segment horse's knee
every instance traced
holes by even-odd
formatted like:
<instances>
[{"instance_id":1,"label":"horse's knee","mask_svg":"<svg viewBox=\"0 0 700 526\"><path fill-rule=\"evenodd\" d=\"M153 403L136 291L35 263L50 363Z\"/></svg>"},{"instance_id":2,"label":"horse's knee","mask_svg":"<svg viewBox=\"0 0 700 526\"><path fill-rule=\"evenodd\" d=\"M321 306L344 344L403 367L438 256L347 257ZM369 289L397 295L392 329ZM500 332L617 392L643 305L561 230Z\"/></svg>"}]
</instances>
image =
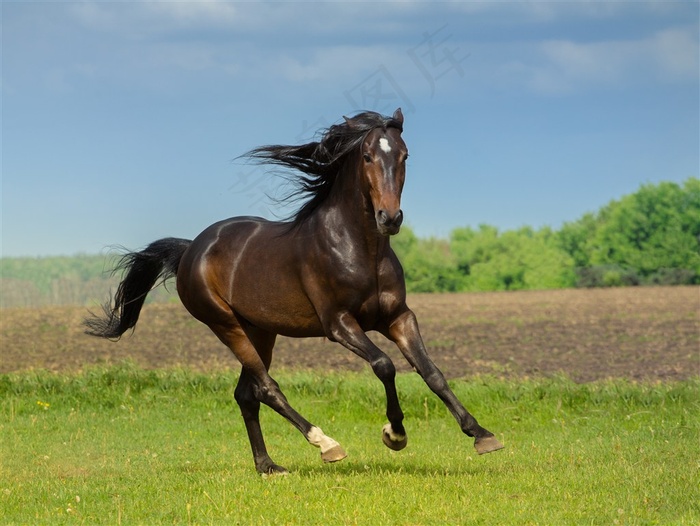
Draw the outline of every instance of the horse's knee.
<instances>
[{"instance_id":1,"label":"horse's knee","mask_svg":"<svg viewBox=\"0 0 700 526\"><path fill-rule=\"evenodd\" d=\"M432 391L438 394L442 393L449 389L448 383L444 376L440 371L436 369L423 377L425 382L429 387Z\"/></svg>"},{"instance_id":2,"label":"horse's knee","mask_svg":"<svg viewBox=\"0 0 700 526\"><path fill-rule=\"evenodd\" d=\"M252 405L259 404L256 398L253 396L252 391L246 392L242 390L237 389L234 393L234 398L237 403L241 408L248 407Z\"/></svg>"},{"instance_id":3,"label":"horse's knee","mask_svg":"<svg viewBox=\"0 0 700 526\"><path fill-rule=\"evenodd\" d=\"M251 391L253 394L255 399L261 402L265 403L269 399L271 390L269 386L254 384L251 387Z\"/></svg>"},{"instance_id":4,"label":"horse's knee","mask_svg":"<svg viewBox=\"0 0 700 526\"><path fill-rule=\"evenodd\" d=\"M275 381L271 380L268 382L257 382L252 385L252 390L256 400L274 409L278 409L284 407L288 403L286 398Z\"/></svg>"},{"instance_id":5,"label":"horse's knee","mask_svg":"<svg viewBox=\"0 0 700 526\"><path fill-rule=\"evenodd\" d=\"M384 382L385 381L389 381L394 379L396 375L396 370L395 366L389 357L384 354L371 362L371 367L377 377Z\"/></svg>"},{"instance_id":6,"label":"horse's knee","mask_svg":"<svg viewBox=\"0 0 700 526\"><path fill-rule=\"evenodd\" d=\"M249 385L244 385L243 383L239 383L236 388L234 392L234 398L239 405L243 404L252 397L252 392L250 389Z\"/></svg>"},{"instance_id":7,"label":"horse's knee","mask_svg":"<svg viewBox=\"0 0 700 526\"><path fill-rule=\"evenodd\" d=\"M248 383L243 385L239 384L234 392L234 398L239 406L241 413L244 418L256 418L259 413L260 403L256 398L253 392L252 385Z\"/></svg>"}]
</instances>

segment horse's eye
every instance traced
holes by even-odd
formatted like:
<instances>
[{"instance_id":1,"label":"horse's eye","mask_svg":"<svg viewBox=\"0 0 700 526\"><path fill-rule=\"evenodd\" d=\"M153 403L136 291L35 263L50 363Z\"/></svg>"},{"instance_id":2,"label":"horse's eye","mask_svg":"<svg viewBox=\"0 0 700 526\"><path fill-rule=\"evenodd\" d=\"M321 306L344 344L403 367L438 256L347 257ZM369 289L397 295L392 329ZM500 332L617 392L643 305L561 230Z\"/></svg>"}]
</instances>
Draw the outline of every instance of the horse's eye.
<instances>
[{"instance_id":1,"label":"horse's eye","mask_svg":"<svg viewBox=\"0 0 700 526\"><path fill-rule=\"evenodd\" d=\"M364 160L369 163L372 162L372 158L369 153L365 153L363 156Z\"/></svg>"}]
</instances>

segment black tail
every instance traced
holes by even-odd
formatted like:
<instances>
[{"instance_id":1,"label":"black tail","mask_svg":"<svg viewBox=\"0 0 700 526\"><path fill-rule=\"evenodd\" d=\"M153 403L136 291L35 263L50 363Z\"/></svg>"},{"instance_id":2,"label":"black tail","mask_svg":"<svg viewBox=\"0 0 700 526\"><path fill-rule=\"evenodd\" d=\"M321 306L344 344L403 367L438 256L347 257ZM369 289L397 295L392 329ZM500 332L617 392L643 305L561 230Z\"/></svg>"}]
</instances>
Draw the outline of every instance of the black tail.
<instances>
[{"instance_id":1,"label":"black tail","mask_svg":"<svg viewBox=\"0 0 700 526\"><path fill-rule=\"evenodd\" d=\"M103 316L92 315L84 321L87 334L110 339L118 339L129 329L134 327L138 320L141 309L148 293L159 280L164 281L169 278L176 275L181 257L192 241L176 238L167 238L153 242L146 248L139 252L128 253L122 257L114 271L128 271L125 277L118 286L117 292L112 301L107 302L103 307Z\"/></svg>"}]
</instances>

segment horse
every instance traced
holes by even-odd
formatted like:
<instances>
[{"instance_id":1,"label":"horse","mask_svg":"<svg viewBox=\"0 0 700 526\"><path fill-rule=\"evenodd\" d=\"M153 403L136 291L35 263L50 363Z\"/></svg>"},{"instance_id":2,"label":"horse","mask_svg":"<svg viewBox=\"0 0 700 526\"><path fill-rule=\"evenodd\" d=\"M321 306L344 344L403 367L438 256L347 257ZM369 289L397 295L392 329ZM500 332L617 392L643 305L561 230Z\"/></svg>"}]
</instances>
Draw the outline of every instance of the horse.
<instances>
[{"instance_id":1,"label":"horse","mask_svg":"<svg viewBox=\"0 0 700 526\"><path fill-rule=\"evenodd\" d=\"M367 110L321 131L319 140L296 146L270 145L253 149L244 155L251 161L281 167L297 185L289 195L303 203L287 220L271 221L257 217L235 217L212 224L193 240L166 238L155 241L142 250L125 254L115 270L126 273L115 294L103 307L103 315L85 318L86 333L116 341L137 323L146 295L159 282L176 276L177 293L190 314L208 327L241 363L241 373L234 394L246 428L256 470L262 474L282 474L288 471L273 461L267 451L259 420L261 402L288 420L319 451L323 462L335 462L347 457L341 445L303 417L291 405L269 372L277 334L289 337L325 337L340 344L368 362L385 389L387 424L382 427L382 441L389 449L401 451L408 443L395 383L396 368L391 359L367 337L366 331L377 331L393 343L454 416L463 432L473 439L479 455L501 449L504 445L469 413L453 393L444 376L427 353L414 312L407 306L404 271L390 244L390 236L398 233L404 217L400 205L406 174L407 147L402 137L404 117L399 107L390 118Z\"/></svg>"}]
</instances>

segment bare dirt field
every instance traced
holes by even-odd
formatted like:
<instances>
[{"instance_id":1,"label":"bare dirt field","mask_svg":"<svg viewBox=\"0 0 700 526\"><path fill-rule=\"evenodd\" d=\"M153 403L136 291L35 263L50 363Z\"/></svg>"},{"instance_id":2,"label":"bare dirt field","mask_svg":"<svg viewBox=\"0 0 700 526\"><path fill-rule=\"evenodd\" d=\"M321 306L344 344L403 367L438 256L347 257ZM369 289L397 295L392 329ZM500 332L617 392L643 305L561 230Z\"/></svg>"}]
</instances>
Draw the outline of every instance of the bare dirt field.
<instances>
[{"instance_id":1,"label":"bare dirt field","mask_svg":"<svg viewBox=\"0 0 700 526\"><path fill-rule=\"evenodd\" d=\"M412 295L408 303L417 314L424 339L435 362L449 378L484 374L508 377L531 377L564 374L577 381L624 377L635 380L679 380L700 375L700 287L640 288L491 293ZM81 307L53 307L37 309L0 309L0 373L33 369L63 371L78 370L90 365L114 363L129 359L147 368L188 367L204 371L238 367L237 361L209 330L191 317L179 303L146 305L134 333L115 343L83 335L81 321L88 311ZM358 370L369 366L345 348L321 338L298 340L279 337L272 368L310 368L322 370ZM400 372L411 370L391 343L378 336L371 336L394 360Z\"/></svg>"}]
</instances>

